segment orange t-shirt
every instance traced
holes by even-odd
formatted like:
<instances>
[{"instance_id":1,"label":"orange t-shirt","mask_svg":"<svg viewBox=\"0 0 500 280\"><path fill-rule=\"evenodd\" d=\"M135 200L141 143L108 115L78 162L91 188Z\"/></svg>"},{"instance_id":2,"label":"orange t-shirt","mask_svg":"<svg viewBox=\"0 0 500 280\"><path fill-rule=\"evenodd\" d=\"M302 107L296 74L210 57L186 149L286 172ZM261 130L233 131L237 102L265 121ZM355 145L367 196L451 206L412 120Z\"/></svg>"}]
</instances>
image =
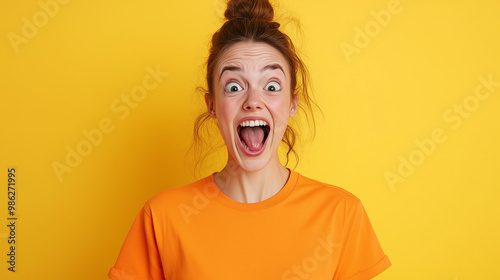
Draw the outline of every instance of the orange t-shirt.
<instances>
[{"instance_id":1,"label":"orange t-shirt","mask_svg":"<svg viewBox=\"0 0 500 280\"><path fill-rule=\"evenodd\" d=\"M371 278L388 268L391 264L381 247L360 200L341 188L321 183L290 170L290 176L285 186L273 197L258 203L239 203L226 196L216 187L212 175L189 185L166 190L149 199L136 218L126 238L115 265L107 275L113 280L158 280L162 279L217 280L251 280L324 280L328 279L343 280L363 280Z\"/></svg>"}]
</instances>

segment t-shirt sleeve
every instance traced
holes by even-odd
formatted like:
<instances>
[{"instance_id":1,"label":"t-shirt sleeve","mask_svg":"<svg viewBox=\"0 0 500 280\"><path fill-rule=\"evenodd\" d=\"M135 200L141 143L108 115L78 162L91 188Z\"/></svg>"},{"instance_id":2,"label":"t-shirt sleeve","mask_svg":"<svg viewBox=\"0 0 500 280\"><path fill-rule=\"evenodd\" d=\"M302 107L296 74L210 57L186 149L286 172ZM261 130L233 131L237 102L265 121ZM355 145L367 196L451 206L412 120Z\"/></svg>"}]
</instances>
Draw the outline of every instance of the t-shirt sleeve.
<instances>
[{"instance_id":1,"label":"t-shirt sleeve","mask_svg":"<svg viewBox=\"0 0 500 280\"><path fill-rule=\"evenodd\" d=\"M338 267L333 280L366 280L374 277L392 265L388 258L384 253L381 247L364 208L359 200L355 200L358 202L345 214L347 219L346 224L345 241L342 246Z\"/></svg>"},{"instance_id":2,"label":"t-shirt sleeve","mask_svg":"<svg viewBox=\"0 0 500 280\"><path fill-rule=\"evenodd\" d=\"M121 249L117 260L115 264L110 270L108 274L108 278L115 280L164 280L163 271L155 235L154 225L147 208L145 206L136 217Z\"/></svg>"}]
</instances>

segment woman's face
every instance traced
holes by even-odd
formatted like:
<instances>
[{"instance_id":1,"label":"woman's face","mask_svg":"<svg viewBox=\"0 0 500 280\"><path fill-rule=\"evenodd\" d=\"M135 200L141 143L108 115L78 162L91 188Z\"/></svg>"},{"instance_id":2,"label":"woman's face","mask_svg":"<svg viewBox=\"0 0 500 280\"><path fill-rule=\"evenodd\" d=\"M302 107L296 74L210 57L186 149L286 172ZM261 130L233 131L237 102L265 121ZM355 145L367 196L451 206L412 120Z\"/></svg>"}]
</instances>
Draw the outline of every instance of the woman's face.
<instances>
[{"instance_id":1,"label":"woman's face","mask_svg":"<svg viewBox=\"0 0 500 280\"><path fill-rule=\"evenodd\" d=\"M214 71L214 93L206 96L207 108L212 117L217 119L219 129L227 147L230 160L234 160L244 169L248 171L258 171L274 160L279 162L277 151L287 126L289 118L294 116L297 110L297 100L292 98L290 84L290 70L287 62L281 53L276 49L265 43L259 42L240 42L228 48L222 55Z\"/></svg>"}]
</instances>

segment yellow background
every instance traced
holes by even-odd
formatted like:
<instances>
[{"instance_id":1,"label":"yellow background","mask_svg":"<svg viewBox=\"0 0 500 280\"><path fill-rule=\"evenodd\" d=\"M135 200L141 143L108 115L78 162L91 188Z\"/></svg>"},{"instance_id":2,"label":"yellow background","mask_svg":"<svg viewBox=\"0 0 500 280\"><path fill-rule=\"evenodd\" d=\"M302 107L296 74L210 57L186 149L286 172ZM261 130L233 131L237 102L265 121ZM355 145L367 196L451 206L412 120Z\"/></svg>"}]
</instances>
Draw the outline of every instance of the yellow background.
<instances>
[{"instance_id":1,"label":"yellow background","mask_svg":"<svg viewBox=\"0 0 500 280\"><path fill-rule=\"evenodd\" d=\"M0 1L0 123L1 131L0 160L4 181L0 197L0 279L103 279L114 262L133 219L146 199L164 189L195 181L193 159L187 154L191 141L193 120L203 108L202 96L194 88L203 84L203 65L211 35L222 23L223 1L69 1L65 4L47 0L40 3L58 3L44 20L44 10L37 1ZM286 25L310 70L316 98L323 112L318 118L318 130L314 142L303 141L299 150L301 158L296 170L307 176L343 187L361 198L384 249L394 265L376 279L390 280L433 279L439 280L500 279L500 176L500 85L500 5L498 1L389 1L294 1L279 1L277 14L297 17L303 26L300 33L293 32L294 23ZM7 191L7 169L11 166L17 166L18 255L16 273L7 272ZM66 165L67 146L75 149L85 138L83 131L97 129L101 120L109 120L115 130L103 134L102 141L59 181L52 165L54 161ZM127 116L112 109L112 104L138 86L148 74L147 66L169 73ZM444 133L445 139L422 159L416 141L431 138L435 128ZM12 43L13 33L23 37L24 19L41 25L20 43ZM218 169L222 161L212 156L200 172L200 178ZM482 86L478 77L491 78L497 85L482 88L483 100L474 97L476 88ZM417 164L412 172L400 173L401 158L408 160L412 154ZM382 10L390 11L392 17L381 25L371 11L378 13ZM462 117L452 110L465 102L470 110ZM371 34L368 43L356 38L358 29ZM400 176L404 181L387 183L387 172ZM341 49L348 43L358 51L347 56Z\"/></svg>"}]
</instances>

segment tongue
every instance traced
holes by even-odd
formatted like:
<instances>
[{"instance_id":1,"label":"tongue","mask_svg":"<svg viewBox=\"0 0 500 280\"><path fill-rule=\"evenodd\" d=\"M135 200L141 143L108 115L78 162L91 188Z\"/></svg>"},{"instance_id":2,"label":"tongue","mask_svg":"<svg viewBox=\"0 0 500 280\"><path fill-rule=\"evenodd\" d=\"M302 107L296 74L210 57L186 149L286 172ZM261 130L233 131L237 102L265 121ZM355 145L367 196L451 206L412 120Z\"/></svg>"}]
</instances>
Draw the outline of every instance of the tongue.
<instances>
[{"instance_id":1,"label":"tongue","mask_svg":"<svg viewBox=\"0 0 500 280\"><path fill-rule=\"evenodd\" d=\"M245 127L241 129L240 136L251 151L257 151L262 148L262 144L264 137L264 132L262 128L260 127Z\"/></svg>"}]
</instances>

